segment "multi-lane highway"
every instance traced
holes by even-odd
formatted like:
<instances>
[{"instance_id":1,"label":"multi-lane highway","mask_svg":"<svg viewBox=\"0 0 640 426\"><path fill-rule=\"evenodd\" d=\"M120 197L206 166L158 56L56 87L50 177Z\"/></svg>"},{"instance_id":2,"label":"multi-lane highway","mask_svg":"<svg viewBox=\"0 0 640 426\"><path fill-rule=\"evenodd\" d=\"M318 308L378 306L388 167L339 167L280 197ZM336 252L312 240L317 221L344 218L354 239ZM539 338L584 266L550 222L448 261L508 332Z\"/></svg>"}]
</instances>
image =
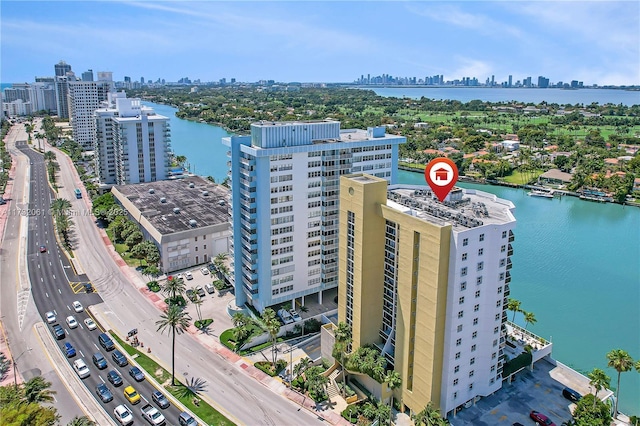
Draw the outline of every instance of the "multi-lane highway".
<instances>
[{"instance_id":1,"label":"multi-lane highway","mask_svg":"<svg viewBox=\"0 0 640 426\"><path fill-rule=\"evenodd\" d=\"M60 349L64 354L64 343L71 343L76 350L76 356L67 359L71 363L76 360L82 358L90 369L91 375L81 381L97 397L95 390L98 384L105 383L113 395L113 400L102 405L109 416L113 417L113 411L118 404L125 404L133 409L134 419L144 422L138 407L151 401L151 393L156 390L148 380L137 382L128 374L131 366L119 367L112 359L111 354L98 344L98 335L103 331L99 328L90 331L83 321L91 316L85 309L78 313L72 303L77 300L83 307L103 303L100 296L97 292L85 293L84 286L75 284L88 281L85 275L76 275L66 256L61 252L56 239L50 207L55 195L47 183L46 168L42 154L33 151L24 144L18 147L31 161L30 201L26 212L21 212L29 217L29 224L27 244L27 261L33 299L44 322L47 323L46 312L53 312L57 319L47 325L51 331L56 323L64 329L65 337L57 341ZM135 407L124 398L123 389L129 385L133 386L142 397L142 402ZM169 408L162 410L169 424L176 424L180 410L172 404ZM112 370L117 370L124 383L116 388L107 379L107 373ZM107 368L100 369L91 361L94 353L101 353L107 361ZM73 316L79 326L72 329L66 320L68 316Z\"/></svg>"}]
</instances>

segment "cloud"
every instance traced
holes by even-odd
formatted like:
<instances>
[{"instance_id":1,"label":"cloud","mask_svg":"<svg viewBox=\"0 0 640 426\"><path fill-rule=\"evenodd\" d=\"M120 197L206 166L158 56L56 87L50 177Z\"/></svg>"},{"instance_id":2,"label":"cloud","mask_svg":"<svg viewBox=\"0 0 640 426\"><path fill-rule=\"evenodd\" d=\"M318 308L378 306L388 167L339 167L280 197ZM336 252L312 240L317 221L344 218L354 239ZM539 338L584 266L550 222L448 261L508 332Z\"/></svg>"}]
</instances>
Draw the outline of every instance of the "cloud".
<instances>
[{"instance_id":1,"label":"cloud","mask_svg":"<svg viewBox=\"0 0 640 426\"><path fill-rule=\"evenodd\" d=\"M462 79L464 77L477 77L480 79L484 76L488 76L494 73L493 67L488 63L482 60L458 56L453 57L458 64L456 69L450 73L452 78ZM485 83L482 80L481 83Z\"/></svg>"}]
</instances>

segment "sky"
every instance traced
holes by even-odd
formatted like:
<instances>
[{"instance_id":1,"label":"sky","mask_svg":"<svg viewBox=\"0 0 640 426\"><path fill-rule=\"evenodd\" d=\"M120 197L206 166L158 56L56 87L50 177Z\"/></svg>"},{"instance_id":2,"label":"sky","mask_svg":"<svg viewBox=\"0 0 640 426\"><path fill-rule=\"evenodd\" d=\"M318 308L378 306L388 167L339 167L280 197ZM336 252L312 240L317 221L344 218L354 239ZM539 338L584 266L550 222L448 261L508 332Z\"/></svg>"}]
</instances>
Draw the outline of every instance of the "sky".
<instances>
[{"instance_id":1,"label":"sky","mask_svg":"<svg viewBox=\"0 0 640 426\"><path fill-rule=\"evenodd\" d=\"M361 76L389 74L393 76L422 78L441 74L447 80L475 77L482 83L493 75L499 84L513 74L513 81L544 76L552 82L578 80L587 85L640 85L640 2L636 1L350 1L282 1L234 2L212 1L2 1L0 5L1 83L33 82L36 76L54 76L54 64L64 59L79 77L84 70L112 71L114 80L123 81L125 75L135 79L176 81L183 77L206 82L223 78L246 82L273 80L280 82L352 82Z\"/></svg>"}]
</instances>

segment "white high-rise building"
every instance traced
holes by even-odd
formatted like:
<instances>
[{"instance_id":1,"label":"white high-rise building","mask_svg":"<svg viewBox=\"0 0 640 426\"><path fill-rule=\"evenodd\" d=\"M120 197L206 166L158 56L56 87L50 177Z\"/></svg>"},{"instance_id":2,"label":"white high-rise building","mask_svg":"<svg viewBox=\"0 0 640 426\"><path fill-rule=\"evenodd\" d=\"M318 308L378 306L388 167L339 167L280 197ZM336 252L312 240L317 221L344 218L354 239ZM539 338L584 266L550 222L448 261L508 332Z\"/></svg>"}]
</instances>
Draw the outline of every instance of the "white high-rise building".
<instances>
[{"instance_id":1,"label":"white high-rise building","mask_svg":"<svg viewBox=\"0 0 640 426\"><path fill-rule=\"evenodd\" d=\"M107 95L112 89L114 83L107 81L76 81L68 83L68 88L70 119L73 131L73 137L75 142L81 145L84 150L89 150L93 149L96 132L95 127L96 123L94 114L102 102L107 100Z\"/></svg>"},{"instance_id":2,"label":"white high-rise building","mask_svg":"<svg viewBox=\"0 0 640 426\"><path fill-rule=\"evenodd\" d=\"M103 107L95 111L96 137L94 148L95 161L101 187L105 189L115 184L120 185L164 180L168 178L170 166L170 141L169 118L156 114L152 108L143 106L138 98L129 99L124 92L107 94L107 101Z\"/></svg>"},{"instance_id":3,"label":"white high-rise building","mask_svg":"<svg viewBox=\"0 0 640 426\"><path fill-rule=\"evenodd\" d=\"M251 135L223 138L223 143L230 148L229 154L231 167L233 250L236 305L241 306L248 302L261 312L266 307L300 298L304 305L304 296L315 295L322 304L322 291L338 287L338 238L339 180L341 175L364 171L392 182L397 178L398 145L407 141L404 137L385 134L385 127L341 130L339 121L325 121L259 122L251 125Z\"/></svg>"}]
</instances>

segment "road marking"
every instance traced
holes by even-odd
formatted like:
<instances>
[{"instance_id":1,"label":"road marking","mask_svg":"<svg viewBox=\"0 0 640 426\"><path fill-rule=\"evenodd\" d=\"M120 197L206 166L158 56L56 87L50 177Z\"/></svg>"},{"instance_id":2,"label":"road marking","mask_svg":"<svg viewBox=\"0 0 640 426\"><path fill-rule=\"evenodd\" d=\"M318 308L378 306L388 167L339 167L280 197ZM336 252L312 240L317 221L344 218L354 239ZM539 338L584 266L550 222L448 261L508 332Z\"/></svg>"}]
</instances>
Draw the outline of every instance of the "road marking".
<instances>
[{"instance_id":1,"label":"road marking","mask_svg":"<svg viewBox=\"0 0 640 426\"><path fill-rule=\"evenodd\" d=\"M61 291L59 287L58 290L59 294L61 294Z\"/></svg>"},{"instance_id":2,"label":"road marking","mask_svg":"<svg viewBox=\"0 0 640 426\"><path fill-rule=\"evenodd\" d=\"M48 292L45 292L46 297L49 298Z\"/></svg>"},{"instance_id":3,"label":"road marking","mask_svg":"<svg viewBox=\"0 0 640 426\"><path fill-rule=\"evenodd\" d=\"M52 265L51 261L50 260L49 263L51 267Z\"/></svg>"},{"instance_id":4,"label":"road marking","mask_svg":"<svg viewBox=\"0 0 640 426\"><path fill-rule=\"evenodd\" d=\"M102 382L102 383L106 383L103 378L99 375L98 377L99 377Z\"/></svg>"},{"instance_id":5,"label":"road marking","mask_svg":"<svg viewBox=\"0 0 640 426\"><path fill-rule=\"evenodd\" d=\"M41 276L41 282L43 282L43 278Z\"/></svg>"},{"instance_id":6,"label":"road marking","mask_svg":"<svg viewBox=\"0 0 640 426\"><path fill-rule=\"evenodd\" d=\"M53 278L55 281L56 278L54 274L53 273Z\"/></svg>"},{"instance_id":7,"label":"road marking","mask_svg":"<svg viewBox=\"0 0 640 426\"><path fill-rule=\"evenodd\" d=\"M85 357L81 350L78 350L78 351L80 354L83 359Z\"/></svg>"}]
</instances>

